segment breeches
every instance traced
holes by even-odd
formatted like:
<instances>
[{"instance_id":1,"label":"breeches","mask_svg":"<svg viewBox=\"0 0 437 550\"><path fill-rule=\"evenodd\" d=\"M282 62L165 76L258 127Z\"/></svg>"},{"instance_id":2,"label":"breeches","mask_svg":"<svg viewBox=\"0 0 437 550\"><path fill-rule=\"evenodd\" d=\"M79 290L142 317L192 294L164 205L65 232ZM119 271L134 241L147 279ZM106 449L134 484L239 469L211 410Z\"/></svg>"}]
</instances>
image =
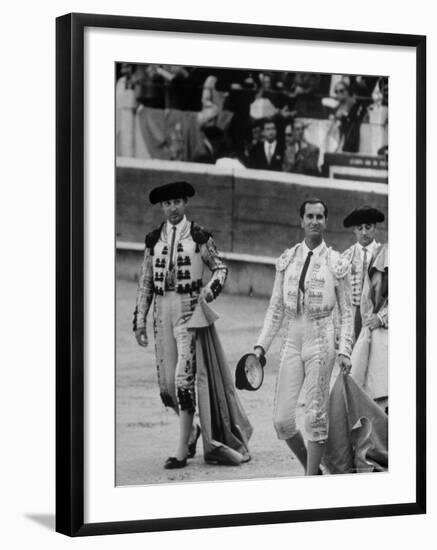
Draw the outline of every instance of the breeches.
<instances>
[{"instance_id":1,"label":"breeches","mask_svg":"<svg viewBox=\"0 0 437 550\"><path fill-rule=\"evenodd\" d=\"M198 295L181 294L171 291L162 296L156 295L154 305L154 331L158 381L161 398L165 406L172 407L178 414L179 410L195 411L195 331L187 329L185 325L190 319L198 300Z\"/></svg>"},{"instance_id":2,"label":"breeches","mask_svg":"<svg viewBox=\"0 0 437 550\"><path fill-rule=\"evenodd\" d=\"M335 359L334 338L334 328L332 316L323 319L309 320L303 318L291 320L287 328L287 334L281 352L280 364L276 388L274 414L274 425L279 439L288 439L297 434L296 415L299 395L305 381L305 429L309 441L326 441L328 433L328 414L329 384Z\"/></svg>"}]
</instances>

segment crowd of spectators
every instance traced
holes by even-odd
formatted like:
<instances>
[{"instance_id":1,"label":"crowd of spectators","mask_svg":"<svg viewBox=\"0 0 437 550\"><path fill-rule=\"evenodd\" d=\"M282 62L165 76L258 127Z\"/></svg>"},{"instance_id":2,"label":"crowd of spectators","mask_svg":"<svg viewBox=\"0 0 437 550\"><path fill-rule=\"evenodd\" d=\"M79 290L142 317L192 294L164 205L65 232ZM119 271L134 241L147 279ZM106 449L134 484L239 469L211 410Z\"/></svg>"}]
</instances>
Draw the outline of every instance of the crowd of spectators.
<instances>
[{"instance_id":1,"label":"crowd of spectators","mask_svg":"<svg viewBox=\"0 0 437 550\"><path fill-rule=\"evenodd\" d=\"M328 121L323 152L359 152L360 128L363 121L382 129L388 122L388 81L385 77L291 72L274 72L202 67L190 67L163 65L137 65L121 63L117 66L117 95L131 89L136 109L147 108L196 112L198 126L202 133L202 144L186 160L209 163L214 163L221 158L234 158L246 167L295 172L313 175L320 175L321 157L320 148L305 138L308 118ZM184 139L182 130L176 126L171 131L169 149L177 151L177 143Z\"/></svg>"}]
</instances>

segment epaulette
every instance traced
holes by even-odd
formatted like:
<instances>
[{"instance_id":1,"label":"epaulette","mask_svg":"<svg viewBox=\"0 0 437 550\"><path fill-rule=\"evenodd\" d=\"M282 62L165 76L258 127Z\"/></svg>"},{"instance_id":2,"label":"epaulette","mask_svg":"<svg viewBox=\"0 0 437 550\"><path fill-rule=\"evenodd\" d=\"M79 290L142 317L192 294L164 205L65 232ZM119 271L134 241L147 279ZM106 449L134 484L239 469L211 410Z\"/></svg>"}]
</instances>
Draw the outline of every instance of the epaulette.
<instances>
[{"instance_id":1,"label":"epaulette","mask_svg":"<svg viewBox=\"0 0 437 550\"><path fill-rule=\"evenodd\" d=\"M347 256L336 251L329 247L328 250L328 264L332 272L337 279L344 278L349 271L350 261Z\"/></svg>"},{"instance_id":2,"label":"epaulette","mask_svg":"<svg viewBox=\"0 0 437 550\"><path fill-rule=\"evenodd\" d=\"M349 263L351 263L354 251L354 246L351 246L342 253L340 254L341 258L342 258Z\"/></svg>"},{"instance_id":3,"label":"epaulette","mask_svg":"<svg viewBox=\"0 0 437 550\"><path fill-rule=\"evenodd\" d=\"M298 244L293 247L284 251L281 256L277 259L276 264L276 270L279 271L284 271L287 267L294 256L299 245L300 244Z\"/></svg>"},{"instance_id":4,"label":"epaulette","mask_svg":"<svg viewBox=\"0 0 437 550\"><path fill-rule=\"evenodd\" d=\"M159 239L160 237L161 231L163 224L160 225L160 226L152 231L146 235L145 239L145 243L146 247L150 249L153 256L153 250L155 245Z\"/></svg>"},{"instance_id":5,"label":"epaulette","mask_svg":"<svg viewBox=\"0 0 437 550\"><path fill-rule=\"evenodd\" d=\"M211 233L209 232L201 226L197 224L194 222L192 222L191 227L190 233L193 240L198 244L205 244L211 236Z\"/></svg>"}]
</instances>

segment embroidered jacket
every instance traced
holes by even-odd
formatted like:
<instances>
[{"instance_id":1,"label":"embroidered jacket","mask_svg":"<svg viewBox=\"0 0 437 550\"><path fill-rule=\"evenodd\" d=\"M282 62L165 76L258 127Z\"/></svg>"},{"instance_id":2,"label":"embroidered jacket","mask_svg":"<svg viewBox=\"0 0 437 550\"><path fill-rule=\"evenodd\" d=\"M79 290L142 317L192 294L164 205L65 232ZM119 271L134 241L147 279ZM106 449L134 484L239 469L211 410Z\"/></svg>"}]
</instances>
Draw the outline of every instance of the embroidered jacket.
<instances>
[{"instance_id":1,"label":"embroidered jacket","mask_svg":"<svg viewBox=\"0 0 437 550\"><path fill-rule=\"evenodd\" d=\"M340 254L323 244L318 254L314 256L305 280L305 292L303 296L299 288L299 279L305 261L302 244L302 242L285 251L278 259L276 265L276 274L271 298L260 336L256 345L260 346L267 351L280 327L284 318L291 319L302 317L313 320L331 316L335 307L338 306L339 320L339 353L350 356L353 340L353 330L349 280L347 276L348 264L341 258Z\"/></svg>"},{"instance_id":2,"label":"embroidered jacket","mask_svg":"<svg viewBox=\"0 0 437 550\"><path fill-rule=\"evenodd\" d=\"M133 330L144 327L146 323L146 318L155 294L163 296L170 287L179 294L184 294L188 293L198 295L202 287L203 266L207 266L212 273L211 279L206 286L210 289L215 299L219 295L224 285L227 275L227 268L220 257L210 233L194 222L187 222L182 230L178 240L175 244L175 251L173 266L170 271L170 235L167 235L167 228L165 223L147 235L145 241L145 251L139 279L133 325Z\"/></svg>"},{"instance_id":3,"label":"embroidered jacket","mask_svg":"<svg viewBox=\"0 0 437 550\"><path fill-rule=\"evenodd\" d=\"M360 308L363 324L374 314L378 316L381 322L382 327L388 329L388 244L383 244L378 249L374 257L364 280Z\"/></svg>"},{"instance_id":4,"label":"embroidered jacket","mask_svg":"<svg viewBox=\"0 0 437 550\"><path fill-rule=\"evenodd\" d=\"M344 251L341 256L349 265L349 273L352 296L352 305L359 307L362 293L362 286L364 279L364 275L362 271L363 265L361 254L361 250L358 244L356 243ZM373 255L368 258L368 265L369 265L378 252L381 246L380 243L375 243Z\"/></svg>"}]
</instances>

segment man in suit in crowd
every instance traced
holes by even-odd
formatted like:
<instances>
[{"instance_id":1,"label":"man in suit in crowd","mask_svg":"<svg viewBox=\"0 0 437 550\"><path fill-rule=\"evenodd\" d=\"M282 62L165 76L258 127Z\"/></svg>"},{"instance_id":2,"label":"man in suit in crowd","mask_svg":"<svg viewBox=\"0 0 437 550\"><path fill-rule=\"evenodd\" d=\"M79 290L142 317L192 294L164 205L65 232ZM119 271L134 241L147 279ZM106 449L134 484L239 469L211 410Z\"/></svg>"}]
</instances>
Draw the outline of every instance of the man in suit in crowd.
<instances>
[{"instance_id":1,"label":"man in suit in crowd","mask_svg":"<svg viewBox=\"0 0 437 550\"><path fill-rule=\"evenodd\" d=\"M383 213L376 209L370 206L364 205L354 210L345 217L343 224L345 228L352 228L356 243L343 252L342 256L349 266L349 273L351 285L353 314L354 322L354 339L358 338L362 325L360 307L361 298L365 274L381 245L375 240L376 230L376 224L384 221L385 217Z\"/></svg>"},{"instance_id":2,"label":"man in suit in crowd","mask_svg":"<svg viewBox=\"0 0 437 550\"><path fill-rule=\"evenodd\" d=\"M283 171L308 175L319 176L320 174L318 165L319 159L319 148L307 141L304 137L305 126L302 121L295 119L293 123L286 125L284 135L285 139L285 143L283 165Z\"/></svg>"},{"instance_id":3,"label":"man in suit in crowd","mask_svg":"<svg viewBox=\"0 0 437 550\"><path fill-rule=\"evenodd\" d=\"M271 119L267 119L263 122L262 131L263 141L253 146L249 153L248 167L255 169L282 171L283 152L283 147L277 142L277 127L275 122Z\"/></svg>"}]
</instances>

